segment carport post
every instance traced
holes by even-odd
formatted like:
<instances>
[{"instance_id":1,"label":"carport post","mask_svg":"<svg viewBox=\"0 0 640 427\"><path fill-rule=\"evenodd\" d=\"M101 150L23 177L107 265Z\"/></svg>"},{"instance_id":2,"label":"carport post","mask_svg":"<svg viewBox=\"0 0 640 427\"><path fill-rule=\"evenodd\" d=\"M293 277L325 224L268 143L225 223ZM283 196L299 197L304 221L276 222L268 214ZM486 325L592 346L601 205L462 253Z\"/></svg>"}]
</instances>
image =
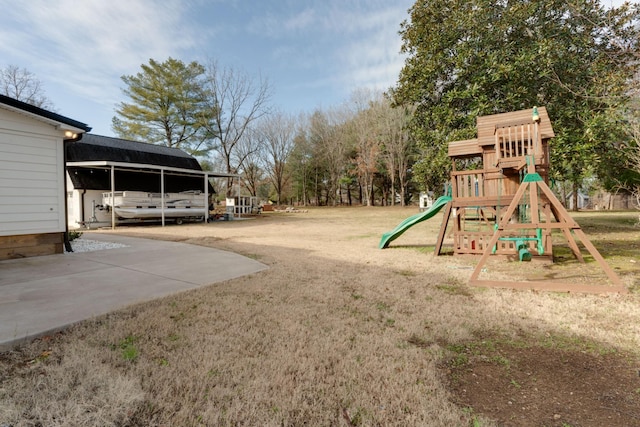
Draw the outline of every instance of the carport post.
<instances>
[{"instance_id":1,"label":"carport post","mask_svg":"<svg viewBox=\"0 0 640 427\"><path fill-rule=\"evenodd\" d=\"M165 210L164 212L165 204L165 196L164 194L165 190L164 173L164 169L161 169L161 209L162 227L166 226L165 225Z\"/></svg>"},{"instance_id":2,"label":"carport post","mask_svg":"<svg viewBox=\"0 0 640 427\"><path fill-rule=\"evenodd\" d=\"M204 175L204 190L205 198L204 202L205 208L204 222L208 224L209 211L208 196L209 198L208 189L209 177L207 172L205 172Z\"/></svg>"},{"instance_id":3,"label":"carport post","mask_svg":"<svg viewBox=\"0 0 640 427\"><path fill-rule=\"evenodd\" d=\"M110 177L111 185L111 212L112 230L116 229L115 228L115 193L115 166L111 165Z\"/></svg>"},{"instance_id":4,"label":"carport post","mask_svg":"<svg viewBox=\"0 0 640 427\"><path fill-rule=\"evenodd\" d=\"M238 211L238 218L241 218L242 216L242 209L243 207L241 201L241 188L240 177L238 174L237 181L237 189L238 205L240 205L240 207Z\"/></svg>"}]
</instances>

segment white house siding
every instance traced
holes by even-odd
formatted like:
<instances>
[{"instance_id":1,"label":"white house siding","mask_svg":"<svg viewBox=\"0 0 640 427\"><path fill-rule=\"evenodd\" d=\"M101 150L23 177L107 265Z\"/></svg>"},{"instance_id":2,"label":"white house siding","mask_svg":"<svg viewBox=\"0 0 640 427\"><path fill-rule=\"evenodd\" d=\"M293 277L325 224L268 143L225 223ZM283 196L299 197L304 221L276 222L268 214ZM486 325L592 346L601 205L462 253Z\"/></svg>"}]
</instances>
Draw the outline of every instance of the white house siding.
<instances>
[{"instance_id":1,"label":"white house siding","mask_svg":"<svg viewBox=\"0 0 640 427\"><path fill-rule=\"evenodd\" d=\"M18 113L0 109L0 236L65 232L64 167L63 154L64 150L62 132L51 125Z\"/></svg>"}]
</instances>

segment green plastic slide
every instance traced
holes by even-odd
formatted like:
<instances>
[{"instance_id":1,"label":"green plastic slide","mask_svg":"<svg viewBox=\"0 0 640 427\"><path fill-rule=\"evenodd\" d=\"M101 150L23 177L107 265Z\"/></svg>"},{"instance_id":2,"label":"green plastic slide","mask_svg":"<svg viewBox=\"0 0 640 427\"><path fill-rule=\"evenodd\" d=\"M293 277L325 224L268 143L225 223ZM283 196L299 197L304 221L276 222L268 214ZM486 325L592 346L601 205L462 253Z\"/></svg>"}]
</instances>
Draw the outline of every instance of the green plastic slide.
<instances>
[{"instance_id":1,"label":"green plastic slide","mask_svg":"<svg viewBox=\"0 0 640 427\"><path fill-rule=\"evenodd\" d=\"M392 231L384 233L379 244L379 248L382 249L387 248L390 243L406 231L410 227L423 221L431 218L436 214L448 203L452 201L451 196L440 196L429 209L407 218L403 221Z\"/></svg>"}]
</instances>

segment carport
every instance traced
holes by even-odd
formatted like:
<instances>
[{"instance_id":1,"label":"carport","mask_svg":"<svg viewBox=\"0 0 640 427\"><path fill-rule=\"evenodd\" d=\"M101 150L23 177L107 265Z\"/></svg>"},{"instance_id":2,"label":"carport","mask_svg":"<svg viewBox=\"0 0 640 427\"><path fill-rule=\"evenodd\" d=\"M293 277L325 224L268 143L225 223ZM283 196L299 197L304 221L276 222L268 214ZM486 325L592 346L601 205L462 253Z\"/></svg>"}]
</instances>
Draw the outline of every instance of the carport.
<instances>
[{"instance_id":1,"label":"carport","mask_svg":"<svg viewBox=\"0 0 640 427\"><path fill-rule=\"evenodd\" d=\"M108 178L109 185L112 201L114 197L117 189L124 189L117 180L117 171L124 176L131 173L142 174L150 174L159 177L160 184L157 191L161 196L162 201L161 206L161 218L162 226L165 226L165 219L166 206L165 202L166 190L165 185L167 177L179 177L196 179L200 178L205 201L209 200L210 179L219 178L237 180L238 197L240 194L239 175L215 172L204 171L174 167L148 164L140 164L101 160L101 161L68 162L66 163L69 174L76 173L83 170L97 175L106 174ZM116 217L115 210L111 208L111 225L114 230L116 226ZM208 215L204 215L204 221L208 222Z\"/></svg>"}]
</instances>

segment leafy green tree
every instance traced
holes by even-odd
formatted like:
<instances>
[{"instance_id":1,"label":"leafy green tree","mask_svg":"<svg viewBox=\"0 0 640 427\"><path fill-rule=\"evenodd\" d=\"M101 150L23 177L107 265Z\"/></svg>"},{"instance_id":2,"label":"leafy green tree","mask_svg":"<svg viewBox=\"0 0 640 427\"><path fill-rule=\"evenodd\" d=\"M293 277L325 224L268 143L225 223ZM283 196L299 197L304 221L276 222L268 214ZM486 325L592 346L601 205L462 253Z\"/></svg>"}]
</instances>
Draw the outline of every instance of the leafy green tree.
<instances>
[{"instance_id":1,"label":"leafy green tree","mask_svg":"<svg viewBox=\"0 0 640 427\"><path fill-rule=\"evenodd\" d=\"M421 185L436 188L448 178L447 144L450 141L475 137L476 116L529 108L535 105L545 105L550 113L557 137L552 148L552 161L556 178L571 180L576 185L591 171L598 171L605 142L602 137L615 134L614 106L627 102L627 83L638 67L633 57L637 47L639 30L636 24L640 13L637 6L624 5L616 9L606 9L594 0L500 0L418 0L410 10L410 19L402 24L400 33L403 39L402 52L408 55L393 96L397 104L415 104L417 108L412 125L413 134L419 143L422 157L413 169Z\"/></svg>"},{"instance_id":2,"label":"leafy green tree","mask_svg":"<svg viewBox=\"0 0 640 427\"><path fill-rule=\"evenodd\" d=\"M120 77L126 86L122 90L129 102L121 102L116 109L117 116L112 119L112 128L117 135L124 138L179 148L197 156L205 156L211 147L211 135L205 135L203 126L212 112L205 104L204 78L205 68L197 62L186 64L180 60L169 58L161 63L151 58L148 64L141 64L142 71L134 75L127 75Z\"/></svg>"},{"instance_id":3,"label":"leafy green tree","mask_svg":"<svg viewBox=\"0 0 640 427\"><path fill-rule=\"evenodd\" d=\"M632 107L627 114L628 119L630 124L629 129L629 139L626 144L622 144L616 151L624 157L629 168L629 177L621 184L626 190L632 193L636 201L636 208L640 209L640 97L638 92L634 97Z\"/></svg>"}]
</instances>

